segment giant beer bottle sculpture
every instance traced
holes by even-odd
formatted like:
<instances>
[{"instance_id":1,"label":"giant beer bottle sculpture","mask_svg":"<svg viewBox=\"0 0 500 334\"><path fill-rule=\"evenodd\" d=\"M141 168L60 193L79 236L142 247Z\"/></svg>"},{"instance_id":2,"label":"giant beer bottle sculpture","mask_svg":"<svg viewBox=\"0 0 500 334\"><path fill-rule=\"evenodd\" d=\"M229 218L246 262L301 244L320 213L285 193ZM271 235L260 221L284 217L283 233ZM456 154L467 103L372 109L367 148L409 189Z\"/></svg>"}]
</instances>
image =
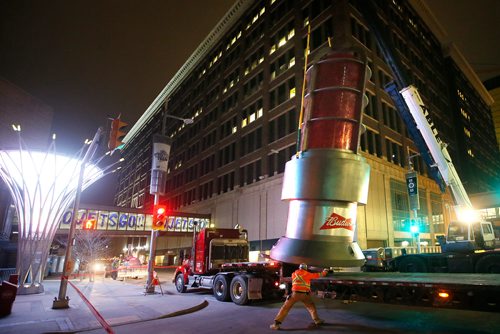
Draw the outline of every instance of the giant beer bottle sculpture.
<instances>
[{"instance_id":1,"label":"giant beer bottle sculpture","mask_svg":"<svg viewBox=\"0 0 500 334\"><path fill-rule=\"evenodd\" d=\"M364 158L358 154L359 140L361 132L362 112L368 101L364 93L366 80L371 75L364 53L355 49L335 50L328 48L311 65L305 74L306 88L304 95L303 118L299 152L286 164L282 192L282 200L289 200L289 209L286 233L271 250L271 258L288 263L306 263L319 266L358 267L364 263L364 257L356 240L356 228L357 208L359 204L366 204L368 191L370 169Z\"/></svg>"}]
</instances>

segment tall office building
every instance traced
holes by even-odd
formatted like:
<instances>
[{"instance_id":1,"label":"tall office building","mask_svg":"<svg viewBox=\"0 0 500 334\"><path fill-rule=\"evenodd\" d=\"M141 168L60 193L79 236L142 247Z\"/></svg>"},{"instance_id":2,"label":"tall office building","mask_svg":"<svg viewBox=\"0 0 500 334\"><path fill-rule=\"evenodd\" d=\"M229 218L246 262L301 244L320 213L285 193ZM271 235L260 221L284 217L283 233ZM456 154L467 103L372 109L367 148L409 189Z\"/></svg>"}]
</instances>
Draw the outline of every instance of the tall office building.
<instances>
[{"instance_id":1,"label":"tall office building","mask_svg":"<svg viewBox=\"0 0 500 334\"><path fill-rule=\"evenodd\" d=\"M375 37L357 7L364 1L330 0L269 0L265 1L237 1L190 57L128 133L124 152L126 164L121 172L115 201L118 206L152 208L153 198L149 193L152 146L152 135L161 132L165 123L165 132L173 141L169 164L166 195L161 198L172 210L210 214L215 226L229 228L239 225L248 230L252 250L268 250L276 239L285 234L289 203L280 201L285 164L296 151L297 127L300 108L307 34L310 26L310 58L325 44L345 40L365 51L373 74L366 87L370 102L364 111L363 123L366 129L361 138L360 152L371 166L368 204L358 209L357 240L362 248L399 245L404 241L412 242L408 198L405 180L410 158L419 175L420 219L421 240L434 244L437 236L445 233L445 227L452 217L452 201L449 193L443 193L431 178L390 98L383 87L392 80L392 73L376 44ZM371 14L380 16L390 30L390 38L400 59L429 108L440 137L446 143L467 189L474 192L488 191L499 177L500 163L489 105L494 101L456 48L448 45L445 49L419 14L425 15L427 8L419 1L375 1L378 11ZM188 125L167 117L166 113L183 118L193 118L195 123Z\"/></svg>"}]
</instances>

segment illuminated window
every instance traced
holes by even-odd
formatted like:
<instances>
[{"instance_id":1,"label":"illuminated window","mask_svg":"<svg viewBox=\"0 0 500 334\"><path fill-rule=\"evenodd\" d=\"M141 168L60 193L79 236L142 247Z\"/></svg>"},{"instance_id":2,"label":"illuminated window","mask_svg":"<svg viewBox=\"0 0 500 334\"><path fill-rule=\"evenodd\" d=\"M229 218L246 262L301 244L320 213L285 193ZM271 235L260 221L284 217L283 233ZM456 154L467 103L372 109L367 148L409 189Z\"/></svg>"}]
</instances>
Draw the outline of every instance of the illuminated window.
<instances>
[{"instance_id":1,"label":"illuminated window","mask_svg":"<svg viewBox=\"0 0 500 334\"><path fill-rule=\"evenodd\" d=\"M243 127L255 121L263 115L263 104L262 99L261 99L246 108L244 108L241 115L242 115L242 127Z\"/></svg>"},{"instance_id":2,"label":"illuminated window","mask_svg":"<svg viewBox=\"0 0 500 334\"><path fill-rule=\"evenodd\" d=\"M465 102L466 101L467 101L466 97L465 96L462 92L461 90L457 89L457 94L460 99Z\"/></svg>"},{"instance_id":3,"label":"illuminated window","mask_svg":"<svg viewBox=\"0 0 500 334\"><path fill-rule=\"evenodd\" d=\"M466 136L470 138L471 136L471 135L470 131L466 128L464 126L464 132Z\"/></svg>"},{"instance_id":4,"label":"illuminated window","mask_svg":"<svg viewBox=\"0 0 500 334\"><path fill-rule=\"evenodd\" d=\"M470 117L466 111L462 108L460 108L461 113L464 118L468 120L470 120Z\"/></svg>"},{"instance_id":5,"label":"illuminated window","mask_svg":"<svg viewBox=\"0 0 500 334\"><path fill-rule=\"evenodd\" d=\"M472 149L468 149L467 152L469 155L469 156L474 157L474 155Z\"/></svg>"},{"instance_id":6,"label":"illuminated window","mask_svg":"<svg viewBox=\"0 0 500 334\"><path fill-rule=\"evenodd\" d=\"M278 49L283 46L293 37L295 33L293 24L292 20L281 29L273 36L271 38L271 42L272 44L270 50L270 54L272 54Z\"/></svg>"}]
</instances>

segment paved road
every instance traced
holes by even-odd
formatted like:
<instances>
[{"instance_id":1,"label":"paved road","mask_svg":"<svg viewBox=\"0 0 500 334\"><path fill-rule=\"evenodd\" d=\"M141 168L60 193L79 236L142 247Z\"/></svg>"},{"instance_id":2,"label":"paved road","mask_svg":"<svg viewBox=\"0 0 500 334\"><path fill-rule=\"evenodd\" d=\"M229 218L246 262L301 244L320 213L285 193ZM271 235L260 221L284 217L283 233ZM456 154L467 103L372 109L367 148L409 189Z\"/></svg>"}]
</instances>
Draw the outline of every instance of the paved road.
<instances>
[{"instance_id":1,"label":"paved road","mask_svg":"<svg viewBox=\"0 0 500 334\"><path fill-rule=\"evenodd\" d=\"M74 281L110 325L116 334L132 333L136 334L159 333L215 333L219 334L230 333L272 333L269 327L282 302L256 302L248 306L239 306L232 303L220 303L209 293L198 291L179 295L170 282L163 282L164 296L159 294L146 296L142 294L144 281L132 280L121 282L108 279L97 279L94 283ZM283 324L284 330L299 333L321 332L326 333L406 333L462 333L467 334L500 333L500 318L497 313L491 313L397 306L367 303L354 303L346 304L336 300L316 300L320 316L326 320L326 325L316 328L309 328L310 322L308 312L301 306L295 307ZM71 309L55 310L51 309L53 297L57 296L58 282L45 281L46 293L39 295L17 296L12 315L0 319L0 333L51 333L58 332L105 333L81 299L68 287Z\"/></svg>"}]
</instances>

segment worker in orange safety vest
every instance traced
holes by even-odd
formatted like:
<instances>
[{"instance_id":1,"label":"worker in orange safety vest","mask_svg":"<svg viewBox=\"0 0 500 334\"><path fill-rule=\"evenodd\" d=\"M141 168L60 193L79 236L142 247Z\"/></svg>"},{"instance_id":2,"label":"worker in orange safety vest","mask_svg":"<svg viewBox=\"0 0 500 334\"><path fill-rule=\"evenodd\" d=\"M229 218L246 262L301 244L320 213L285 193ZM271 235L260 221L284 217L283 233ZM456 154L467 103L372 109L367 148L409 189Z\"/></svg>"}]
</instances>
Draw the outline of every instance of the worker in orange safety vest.
<instances>
[{"instance_id":1,"label":"worker in orange safety vest","mask_svg":"<svg viewBox=\"0 0 500 334\"><path fill-rule=\"evenodd\" d=\"M311 280L317 278L326 276L329 271L330 270L325 268L321 273L312 273L306 270L308 269L307 264L303 263L299 265L299 269L292 273L292 294L287 296L285 303L282 306L270 328L275 330L280 329L281 324L294 304L299 301L303 302L306 308L309 312L313 320L315 325L319 325L325 322L318 317L317 311L314 303L311 298L310 293L311 290L310 285Z\"/></svg>"}]
</instances>

